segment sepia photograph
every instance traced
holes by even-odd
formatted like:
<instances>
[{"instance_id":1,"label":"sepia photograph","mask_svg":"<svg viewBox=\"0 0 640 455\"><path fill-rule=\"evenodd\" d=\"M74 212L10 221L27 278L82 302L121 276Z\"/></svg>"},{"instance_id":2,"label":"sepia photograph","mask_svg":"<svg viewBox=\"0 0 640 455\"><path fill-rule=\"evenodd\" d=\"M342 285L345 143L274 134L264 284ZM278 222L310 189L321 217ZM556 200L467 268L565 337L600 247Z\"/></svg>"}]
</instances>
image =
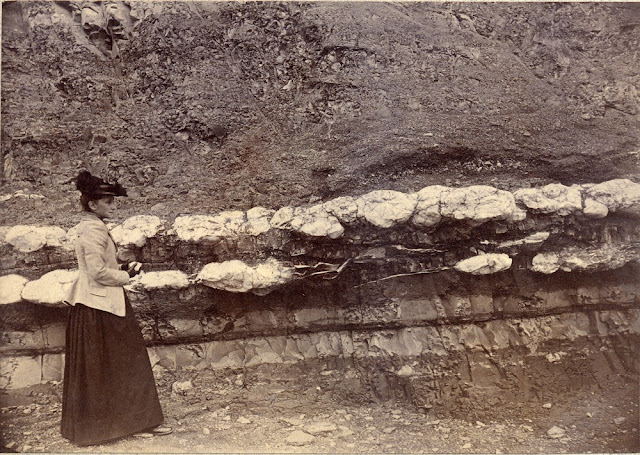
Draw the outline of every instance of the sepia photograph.
<instances>
[{"instance_id":1,"label":"sepia photograph","mask_svg":"<svg viewBox=\"0 0 640 455\"><path fill-rule=\"evenodd\" d=\"M198 453L459 454L640 453L640 2L250 1L104 1L2 0L1 26L0 283L0 453Z\"/></svg>"}]
</instances>

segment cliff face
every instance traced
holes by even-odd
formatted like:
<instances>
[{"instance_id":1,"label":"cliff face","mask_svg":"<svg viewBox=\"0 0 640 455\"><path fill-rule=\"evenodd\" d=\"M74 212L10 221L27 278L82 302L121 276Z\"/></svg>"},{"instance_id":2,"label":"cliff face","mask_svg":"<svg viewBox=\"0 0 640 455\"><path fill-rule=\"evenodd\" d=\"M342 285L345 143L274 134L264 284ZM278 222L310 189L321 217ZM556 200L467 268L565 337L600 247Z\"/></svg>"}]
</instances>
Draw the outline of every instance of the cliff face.
<instances>
[{"instance_id":1,"label":"cliff face","mask_svg":"<svg viewBox=\"0 0 640 455\"><path fill-rule=\"evenodd\" d=\"M414 193L374 191L357 198L343 197L311 206L221 212L215 215L181 216L172 221L149 215L134 216L111 228L121 259L145 262L146 272L128 288L157 371L185 367L234 371L298 364L304 368L357 369L358 378L335 389L342 399L353 399L353 389L375 401L406 400L415 406L458 414L470 411L493 417L507 401L529 401L538 391L579 380L581 387L595 387L610 378L637 380L640 326L638 269L639 247L640 184L621 179L595 184L529 188L512 193L485 186L454 188L431 186ZM66 310L60 302L76 274L72 248L73 228L21 225L3 229L2 265L7 274L0 277L2 328L2 387L9 389L61 378Z\"/></svg>"},{"instance_id":2,"label":"cliff face","mask_svg":"<svg viewBox=\"0 0 640 455\"><path fill-rule=\"evenodd\" d=\"M24 2L3 4L3 224L0 228L0 319L3 331L0 388L9 389L61 378L66 310L59 303L76 272L72 244L77 195L69 181L82 166L120 180L132 193L111 229L122 259L143 261L146 273L129 288L156 371L184 366L215 370L297 364L328 369L354 368L359 374L340 385L339 399L351 399L353 391L377 401L403 398L422 408L441 407L460 414L472 409L495 414L506 400L529 400L553 381L568 391L577 379L588 388L615 378L637 379L637 352L640 330L638 277L640 196L638 172L638 9L636 4L250 3L115 3Z\"/></svg>"},{"instance_id":3,"label":"cliff face","mask_svg":"<svg viewBox=\"0 0 640 455\"><path fill-rule=\"evenodd\" d=\"M48 197L28 214L6 201L6 222L47 220L62 225L64 212L74 209L76 196L66 181L83 166L117 178L135 189L136 203L123 208L128 215L153 208L156 214L197 213L262 206L273 208L383 189L410 192L431 184L455 186L483 183L507 190L550 183L594 183L620 177L634 178L638 170L638 77L636 51L639 41L638 4L327 3L111 2L6 2L3 7L2 141L5 194L25 190Z\"/></svg>"}]
</instances>

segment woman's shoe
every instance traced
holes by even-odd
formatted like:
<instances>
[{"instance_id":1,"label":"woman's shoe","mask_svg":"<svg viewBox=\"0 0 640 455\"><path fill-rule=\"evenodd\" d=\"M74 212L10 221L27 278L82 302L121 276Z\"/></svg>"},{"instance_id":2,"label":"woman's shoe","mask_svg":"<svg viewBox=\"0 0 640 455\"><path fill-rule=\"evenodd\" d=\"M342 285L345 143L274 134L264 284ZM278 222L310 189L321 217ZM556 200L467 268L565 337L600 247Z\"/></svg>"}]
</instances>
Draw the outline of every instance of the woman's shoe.
<instances>
[{"instance_id":1,"label":"woman's shoe","mask_svg":"<svg viewBox=\"0 0 640 455\"><path fill-rule=\"evenodd\" d=\"M155 436L159 436L171 434L173 431L171 427L158 426L148 431L134 434L134 437L143 438L151 438Z\"/></svg>"},{"instance_id":2,"label":"woman's shoe","mask_svg":"<svg viewBox=\"0 0 640 455\"><path fill-rule=\"evenodd\" d=\"M156 436L165 435L172 433L173 431L171 427L161 426L159 426L150 431L152 432L151 433Z\"/></svg>"}]
</instances>

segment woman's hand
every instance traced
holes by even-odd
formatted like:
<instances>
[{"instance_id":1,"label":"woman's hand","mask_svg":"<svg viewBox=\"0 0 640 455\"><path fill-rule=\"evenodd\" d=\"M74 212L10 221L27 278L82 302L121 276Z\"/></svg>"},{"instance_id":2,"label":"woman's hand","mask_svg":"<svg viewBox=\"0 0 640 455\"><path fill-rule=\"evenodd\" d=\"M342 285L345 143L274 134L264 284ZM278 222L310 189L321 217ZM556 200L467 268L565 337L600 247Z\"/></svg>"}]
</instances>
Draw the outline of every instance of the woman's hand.
<instances>
[{"instance_id":1,"label":"woman's hand","mask_svg":"<svg viewBox=\"0 0 640 455\"><path fill-rule=\"evenodd\" d=\"M127 268L126 270L129 275L130 279L131 278L137 275L142 269L142 263L135 261L133 261L128 263Z\"/></svg>"}]
</instances>

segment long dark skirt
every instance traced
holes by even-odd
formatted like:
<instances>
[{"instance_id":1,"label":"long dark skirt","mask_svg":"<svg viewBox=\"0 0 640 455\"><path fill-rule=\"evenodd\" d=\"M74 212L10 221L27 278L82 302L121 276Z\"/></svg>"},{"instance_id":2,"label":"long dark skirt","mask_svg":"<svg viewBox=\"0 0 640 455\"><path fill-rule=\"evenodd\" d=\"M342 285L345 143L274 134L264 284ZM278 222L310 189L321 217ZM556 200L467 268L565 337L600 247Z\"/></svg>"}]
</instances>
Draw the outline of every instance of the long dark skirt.
<instances>
[{"instance_id":1,"label":"long dark skirt","mask_svg":"<svg viewBox=\"0 0 640 455\"><path fill-rule=\"evenodd\" d=\"M116 439L157 426L163 422L163 416L148 355L141 332L130 305L127 300L125 318L79 304L71 308L66 329L66 358L64 375L61 432L63 437L78 445L92 445Z\"/></svg>"}]
</instances>

